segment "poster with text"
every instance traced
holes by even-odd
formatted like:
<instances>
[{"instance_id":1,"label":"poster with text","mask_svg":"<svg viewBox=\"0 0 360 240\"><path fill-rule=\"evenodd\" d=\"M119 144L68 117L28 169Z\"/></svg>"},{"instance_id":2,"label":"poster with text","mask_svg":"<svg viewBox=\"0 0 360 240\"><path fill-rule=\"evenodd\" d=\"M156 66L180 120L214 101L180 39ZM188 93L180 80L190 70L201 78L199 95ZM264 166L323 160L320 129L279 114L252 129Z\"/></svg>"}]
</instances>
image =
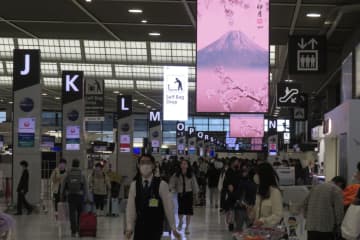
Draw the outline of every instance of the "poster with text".
<instances>
[{"instance_id":1,"label":"poster with text","mask_svg":"<svg viewBox=\"0 0 360 240\"><path fill-rule=\"evenodd\" d=\"M188 67L182 67L164 66L163 95L163 120L168 121L184 121L188 120Z\"/></svg>"},{"instance_id":2,"label":"poster with text","mask_svg":"<svg viewBox=\"0 0 360 240\"><path fill-rule=\"evenodd\" d=\"M240 1L224 0L205 0L203 1L198 1L197 36L197 61L196 106L197 112L218 112L241 113L253 112L264 113L268 111L268 96L269 90L268 86L269 70L269 0L244 0Z\"/></svg>"},{"instance_id":3,"label":"poster with text","mask_svg":"<svg viewBox=\"0 0 360 240\"><path fill-rule=\"evenodd\" d=\"M129 135L120 135L119 144L120 152L125 153L127 153L131 151L131 136Z\"/></svg>"},{"instance_id":4,"label":"poster with text","mask_svg":"<svg viewBox=\"0 0 360 240\"><path fill-rule=\"evenodd\" d=\"M18 147L25 148L30 148L35 146L35 130L36 122L35 118L19 118L18 123Z\"/></svg>"},{"instance_id":5,"label":"poster with text","mask_svg":"<svg viewBox=\"0 0 360 240\"><path fill-rule=\"evenodd\" d=\"M80 150L80 126L67 126L66 129L66 150Z\"/></svg>"},{"instance_id":6,"label":"poster with text","mask_svg":"<svg viewBox=\"0 0 360 240\"><path fill-rule=\"evenodd\" d=\"M231 115L230 116L230 137L233 138L237 137L246 138L260 138L264 136L264 117L263 115L255 114L233 114Z\"/></svg>"}]
</instances>

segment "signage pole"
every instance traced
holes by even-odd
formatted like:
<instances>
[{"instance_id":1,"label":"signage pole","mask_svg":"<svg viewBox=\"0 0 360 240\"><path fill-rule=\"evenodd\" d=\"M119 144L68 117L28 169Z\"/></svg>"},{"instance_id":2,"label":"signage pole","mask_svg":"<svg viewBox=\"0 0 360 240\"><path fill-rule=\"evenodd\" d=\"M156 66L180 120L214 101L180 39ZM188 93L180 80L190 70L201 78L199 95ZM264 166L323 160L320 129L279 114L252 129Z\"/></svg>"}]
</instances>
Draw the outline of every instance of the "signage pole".
<instances>
[{"instance_id":1,"label":"signage pole","mask_svg":"<svg viewBox=\"0 0 360 240\"><path fill-rule=\"evenodd\" d=\"M24 160L28 162L29 178L29 190L27 196L29 201L34 204L40 203L41 177L41 166L42 158L40 150L42 101L41 96L40 67L40 50L24 50L14 49L13 74L13 111L14 117L12 125L13 129L13 182L12 186L13 190L13 201L17 194L16 188L22 174L22 169L19 164Z\"/></svg>"},{"instance_id":2,"label":"signage pole","mask_svg":"<svg viewBox=\"0 0 360 240\"><path fill-rule=\"evenodd\" d=\"M196 131L195 127L189 127L188 130L187 134L188 140L188 153L190 158L190 162L193 163L197 158L197 140Z\"/></svg>"},{"instance_id":3,"label":"signage pole","mask_svg":"<svg viewBox=\"0 0 360 240\"><path fill-rule=\"evenodd\" d=\"M161 117L161 113L158 111L150 111L149 114L149 135L150 153L154 156L156 160L160 161L161 159L160 150L162 143L162 136Z\"/></svg>"},{"instance_id":4,"label":"signage pole","mask_svg":"<svg viewBox=\"0 0 360 240\"><path fill-rule=\"evenodd\" d=\"M84 114L84 102L83 75L84 75L82 71L62 71L62 117L63 121L62 134L62 157L68 161L71 166L72 159L77 159L80 161L80 165L82 169L87 169L88 165L85 153L86 147L84 136L85 131Z\"/></svg>"},{"instance_id":5,"label":"signage pole","mask_svg":"<svg viewBox=\"0 0 360 240\"><path fill-rule=\"evenodd\" d=\"M186 140L185 127L185 122L177 122L176 125L176 142L177 154L178 158L186 156L185 155Z\"/></svg>"},{"instance_id":6,"label":"signage pole","mask_svg":"<svg viewBox=\"0 0 360 240\"><path fill-rule=\"evenodd\" d=\"M132 114L132 95L127 95L123 96L117 96L118 121L118 137L117 135L118 143L117 150L118 154L117 161L117 172L122 176L131 178L135 176L136 172L136 162L133 157L133 142L134 122Z\"/></svg>"}]
</instances>

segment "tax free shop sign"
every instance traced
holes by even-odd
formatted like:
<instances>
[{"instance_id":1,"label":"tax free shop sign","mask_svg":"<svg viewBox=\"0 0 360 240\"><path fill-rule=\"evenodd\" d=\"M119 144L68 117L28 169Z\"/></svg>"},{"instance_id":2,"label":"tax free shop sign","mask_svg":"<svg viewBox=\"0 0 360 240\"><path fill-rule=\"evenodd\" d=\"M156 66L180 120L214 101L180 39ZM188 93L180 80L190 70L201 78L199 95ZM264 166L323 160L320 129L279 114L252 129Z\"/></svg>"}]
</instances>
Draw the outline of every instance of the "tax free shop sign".
<instances>
[{"instance_id":1,"label":"tax free shop sign","mask_svg":"<svg viewBox=\"0 0 360 240\"><path fill-rule=\"evenodd\" d=\"M169 66L164 67L163 95L163 120L168 121L184 121L188 120L188 67Z\"/></svg>"}]
</instances>

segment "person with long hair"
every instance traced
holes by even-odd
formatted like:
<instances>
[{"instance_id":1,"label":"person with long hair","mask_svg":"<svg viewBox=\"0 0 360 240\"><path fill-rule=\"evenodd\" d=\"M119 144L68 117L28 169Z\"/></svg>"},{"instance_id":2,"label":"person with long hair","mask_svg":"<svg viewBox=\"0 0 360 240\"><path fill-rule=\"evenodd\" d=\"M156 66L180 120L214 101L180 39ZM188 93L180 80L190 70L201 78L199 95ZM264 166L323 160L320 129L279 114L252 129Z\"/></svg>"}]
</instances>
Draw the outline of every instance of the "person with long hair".
<instances>
[{"instance_id":1,"label":"person with long hair","mask_svg":"<svg viewBox=\"0 0 360 240\"><path fill-rule=\"evenodd\" d=\"M254 217L254 226L274 227L279 224L283 216L283 205L282 196L278 186L278 177L275 171L269 163L265 162L258 165L257 172L254 177L254 182L258 185L258 189L256 197L255 207L253 212L255 215Z\"/></svg>"},{"instance_id":2,"label":"person with long hair","mask_svg":"<svg viewBox=\"0 0 360 240\"><path fill-rule=\"evenodd\" d=\"M178 211L179 219L178 230L181 230L183 226L183 220L184 214L186 217L186 223L185 234L190 234L189 228L192 214L193 216L193 208L194 196L196 196L199 191L199 187L197 183L196 178L191 169L190 164L186 159L182 159L180 165L180 171L179 171L173 175L170 181L170 189L174 192L178 193Z\"/></svg>"}]
</instances>

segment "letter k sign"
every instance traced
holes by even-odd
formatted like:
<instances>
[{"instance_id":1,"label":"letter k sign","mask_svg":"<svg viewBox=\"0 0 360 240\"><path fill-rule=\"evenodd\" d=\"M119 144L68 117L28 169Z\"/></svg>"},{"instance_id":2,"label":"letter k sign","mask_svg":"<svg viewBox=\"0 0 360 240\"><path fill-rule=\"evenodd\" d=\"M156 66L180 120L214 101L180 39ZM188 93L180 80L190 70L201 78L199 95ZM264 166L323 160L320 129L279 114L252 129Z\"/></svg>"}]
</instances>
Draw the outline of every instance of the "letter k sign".
<instances>
[{"instance_id":1,"label":"letter k sign","mask_svg":"<svg viewBox=\"0 0 360 240\"><path fill-rule=\"evenodd\" d=\"M66 92L74 91L75 92L79 92L79 90L77 86L75 85L75 81L79 78L79 74L78 76L77 74L72 76L70 75L66 75Z\"/></svg>"}]
</instances>

